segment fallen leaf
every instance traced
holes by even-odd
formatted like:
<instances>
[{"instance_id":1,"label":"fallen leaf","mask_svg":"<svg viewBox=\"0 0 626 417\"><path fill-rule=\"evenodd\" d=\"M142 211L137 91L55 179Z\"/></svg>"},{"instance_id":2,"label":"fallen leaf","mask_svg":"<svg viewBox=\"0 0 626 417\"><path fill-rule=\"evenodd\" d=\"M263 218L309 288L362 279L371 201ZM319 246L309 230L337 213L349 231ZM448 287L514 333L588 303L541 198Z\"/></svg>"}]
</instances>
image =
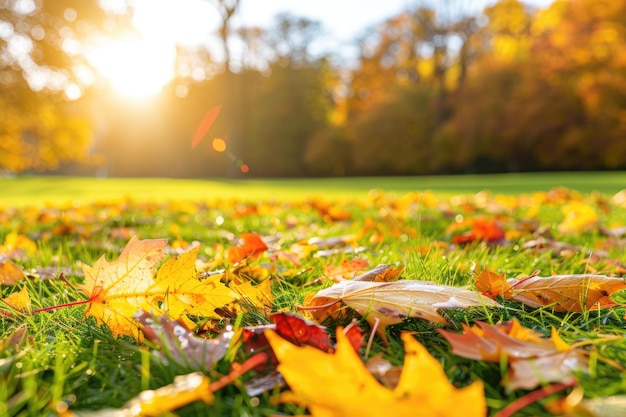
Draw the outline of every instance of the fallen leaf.
<instances>
[{"instance_id":1,"label":"fallen leaf","mask_svg":"<svg viewBox=\"0 0 626 417\"><path fill-rule=\"evenodd\" d=\"M12 333L4 335L0 340L0 351L10 348L15 348L19 347L26 338L27 328L27 324L22 324L15 329Z\"/></svg>"},{"instance_id":2,"label":"fallen leaf","mask_svg":"<svg viewBox=\"0 0 626 417\"><path fill-rule=\"evenodd\" d=\"M339 266L335 266L331 264L327 264L324 270L324 276L336 282L338 282L344 279L353 279L357 272L364 270L368 265L368 261L363 259L357 259L359 258L350 260L344 259Z\"/></svg>"},{"instance_id":3,"label":"fallen leaf","mask_svg":"<svg viewBox=\"0 0 626 417\"><path fill-rule=\"evenodd\" d=\"M390 264L381 264L371 270L357 276L352 279L355 281L388 282L397 281L404 270L404 266L396 267Z\"/></svg>"},{"instance_id":4,"label":"fallen leaf","mask_svg":"<svg viewBox=\"0 0 626 417\"><path fill-rule=\"evenodd\" d=\"M214 275L202 280L196 279L195 261L201 246L196 246L177 257L170 257L159 269L154 284L148 288L147 292L154 295L150 295L150 304L155 308L159 308L167 313L171 318L177 318L186 315L193 315L207 317L218 317L214 310L235 300L236 296L230 289L220 282L220 276Z\"/></svg>"},{"instance_id":5,"label":"fallen leaf","mask_svg":"<svg viewBox=\"0 0 626 417\"><path fill-rule=\"evenodd\" d=\"M0 260L0 284L5 285L15 285L24 279L25 277L23 270L15 264L9 259Z\"/></svg>"},{"instance_id":6,"label":"fallen leaf","mask_svg":"<svg viewBox=\"0 0 626 417\"><path fill-rule=\"evenodd\" d=\"M14 232L12 232L7 234L3 245L0 245L0 254L3 254L15 259L23 257L25 255L33 255L37 250L37 246L35 242L26 236Z\"/></svg>"},{"instance_id":7,"label":"fallen leaf","mask_svg":"<svg viewBox=\"0 0 626 417\"><path fill-rule=\"evenodd\" d=\"M268 247L260 236L254 233L243 233L241 236L242 244L228 249L227 256L228 261L230 264L234 264L242 260L247 257L255 258L268 249Z\"/></svg>"},{"instance_id":8,"label":"fallen leaf","mask_svg":"<svg viewBox=\"0 0 626 417\"><path fill-rule=\"evenodd\" d=\"M68 410L59 412L59 417L127 417L131 416L154 417L170 414L171 411L196 401L202 401L206 404L214 403L214 395L210 388L211 384L208 377L199 372L195 372L190 374L175 376L173 383L153 390L145 390L127 402L120 409L104 409L96 411L85 411L73 412Z\"/></svg>"},{"instance_id":9,"label":"fallen leaf","mask_svg":"<svg viewBox=\"0 0 626 417\"><path fill-rule=\"evenodd\" d=\"M505 234L499 223L495 219L487 218L479 218L477 219L473 219L471 223L472 225L471 230L462 234L458 234L452 237L452 243L457 244L466 244L478 240L493 243L504 240Z\"/></svg>"},{"instance_id":10,"label":"fallen leaf","mask_svg":"<svg viewBox=\"0 0 626 417\"><path fill-rule=\"evenodd\" d=\"M314 324L303 318L294 314L284 312L271 315L271 319L276 325L275 331L284 339L297 346L309 345L325 352L330 352L334 350L330 342L329 336L324 327Z\"/></svg>"},{"instance_id":11,"label":"fallen leaf","mask_svg":"<svg viewBox=\"0 0 626 417\"><path fill-rule=\"evenodd\" d=\"M386 326L398 323L408 317L416 317L438 323L448 323L438 312L438 308L466 308L472 306L498 306L496 302L475 292L455 287L434 284L430 282L406 280L402 280L394 282L377 282L348 280L341 282L318 292L315 296L311 298L307 310L311 310L314 317L320 322L330 316L336 316L341 308L340 302L354 309L373 326L375 322L380 321L377 330L378 334L386 340L384 331Z\"/></svg>"},{"instance_id":12,"label":"fallen leaf","mask_svg":"<svg viewBox=\"0 0 626 417\"><path fill-rule=\"evenodd\" d=\"M302 346L307 345L325 352L333 352L335 348L330 339L330 335L326 332L326 328L311 322L298 315L287 312L282 312L271 315L270 318L275 324L250 327L244 327L242 331L242 348L244 353L249 354L256 353L262 351L269 351L270 358L269 365L273 368L276 363L276 358L271 349L265 335L265 331L270 329L276 332L279 336L297 346ZM344 333L355 352L359 352L362 345L362 334L357 325L345 327ZM260 370L266 370L265 366Z\"/></svg>"},{"instance_id":13,"label":"fallen leaf","mask_svg":"<svg viewBox=\"0 0 626 417\"><path fill-rule=\"evenodd\" d=\"M80 287L88 297L89 302L84 315L96 317L97 324L107 324L114 335L137 335L137 323L131 318L139 309L150 309L149 303L146 299L147 292L154 283L154 275L156 271L156 265L163 259L166 239L148 240L139 240L133 237L116 260L108 263L103 255L93 266L83 265L85 283Z\"/></svg>"},{"instance_id":14,"label":"fallen leaf","mask_svg":"<svg viewBox=\"0 0 626 417\"><path fill-rule=\"evenodd\" d=\"M512 279L507 280L511 287L511 299L518 301L533 307L549 306L556 311L564 311L581 312L596 308L606 308L620 305L610 298L610 294L626 289L626 279L600 275L574 274L572 275L558 275L547 277L534 276L520 280Z\"/></svg>"},{"instance_id":15,"label":"fallen leaf","mask_svg":"<svg viewBox=\"0 0 626 417\"><path fill-rule=\"evenodd\" d=\"M403 368L400 366L393 366L388 360L384 359L382 353L378 353L378 354L368 359L365 364L368 371L383 385L392 389L396 387L399 381Z\"/></svg>"},{"instance_id":16,"label":"fallen leaf","mask_svg":"<svg viewBox=\"0 0 626 417\"><path fill-rule=\"evenodd\" d=\"M153 354L167 364L168 358L182 365L190 365L204 369L208 369L224 357L234 334L232 326L228 324L214 339L208 339L196 336L189 330L181 320L171 320L165 315L156 316L145 311L141 311L133 317L143 325L141 329L146 339L158 348Z\"/></svg>"},{"instance_id":17,"label":"fallen leaf","mask_svg":"<svg viewBox=\"0 0 626 417\"><path fill-rule=\"evenodd\" d=\"M395 417L415 416L418 409L421 415L474 417L486 415L486 405L482 384L479 380L464 388L458 389L451 385L437 360L431 357L425 348L409 334L402 334L406 352L403 372L396 387L392 390L383 386L370 374L341 331L337 331L337 348L335 353L326 353L309 346L298 347L283 339L271 330L267 330L266 336L279 361L278 371L283 375L291 390L280 395L280 401L296 403L309 409L313 417L382 416L392 412Z\"/></svg>"},{"instance_id":18,"label":"fallen leaf","mask_svg":"<svg viewBox=\"0 0 626 417\"><path fill-rule=\"evenodd\" d=\"M274 298L271 289L271 280L267 279L256 285L253 285L251 281L248 281L238 284L233 281L229 284L229 288L236 294L237 298L234 309L236 312L240 310L262 312L269 314L273 307L273 302Z\"/></svg>"},{"instance_id":19,"label":"fallen leaf","mask_svg":"<svg viewBox=\"0 0 626 417\"><path fill-rule=\"evenodd\" d=\"M489 325L482 322L477 322L478 326L470 327L463 323L464 333L458 334L442 329L437 329L452 346L452 352L456 355L471 359L498 363L506 356L509 367L508 377L502 382L508 390L525 389L532 389L545 382L559 382L570 376L576 371L583 371L587 369L587 358L584 352L573 348L564 342L553 327L551 339L546 338L541 334L521 326L517 320L513 320L504 324Z\"/></svg>"},{"instance_id":20,"label":"fallen leaf","mask_svg":"<svg viewBox=\"0 0 626 417\"><path fill-rule=\"evenodd\" d=\"M504 298L511 298L511 291L510 286L506 278L505 274L498 274L486 268L479 273L475 280L476 288L484 295L494 298L497 296L501 296Z\"/></svg>"},{"instance_id":21,"label":"fallen leaf","mask_svg":"<svg viewBox=\"0 0 626 417\"><path fill-rule=\"evenodd\" d=\"M26 287L22 287L20 291L13 292L6 297L0 300L4 303L16 310L27 313L31 311L31 301Z\"/></svg>"},{"instance_id":22,"label":"fallen leaf","mask_svg":"<svg viewBox=\"0 0 626 417\"><path fill-rule=\"evenodd\" d=\"M177 318L184 314L190 314L206 316L216 316L214 309L234 300L234 296L229 289L219 282L219 277L210 277L202 281L198 280L193 266L198 249L196 248L176 258L171 258L160 268L155 280L156 266L164 258L165 239L151 240L140 240L132 238L117 259L109 263L102 256L93 266L83 265L85 276L85 284L80 287L88 297L85 315L95 317L98 324L107 324L114 335L129 335L140 338L137 321L133 317L138 310L155 310L166 311L170 316Z\"/></svg>"},{"instance_id":23,"label":"fallen leaf","mask_svg":"<svg viewBox=\"0 0 626 417\"><path fill-rule=\"evenodd\" d=\"M557 228L559 232L566 234L580 233L582 231L590 230L596 227L598 222L599 218L593 207L584 203L575 201L565 205L562 209L562 211L565 216L563 222L559 224Z\"/></svg>"}]
</instances>

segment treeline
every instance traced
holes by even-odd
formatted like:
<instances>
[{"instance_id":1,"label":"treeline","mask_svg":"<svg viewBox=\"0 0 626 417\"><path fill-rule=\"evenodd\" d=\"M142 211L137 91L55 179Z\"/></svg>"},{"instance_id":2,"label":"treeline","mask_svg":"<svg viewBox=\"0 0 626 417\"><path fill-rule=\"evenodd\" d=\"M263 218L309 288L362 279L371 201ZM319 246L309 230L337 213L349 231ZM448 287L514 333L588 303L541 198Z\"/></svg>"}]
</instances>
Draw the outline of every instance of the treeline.
<instances>
[{"instance_id":1,"label":"treeline","mask_svg":"<svg viewBox=\"0 0 626 417\"><path fill-rule=\"evenodd\" d=\"M179 51L179 75L156 101L142 107L87 95L82 99L95 121L95 140L90 149L95 161L111 175L239 176L244 163L253 176L364 175L399 175L447 173L558 170L626 169L626 0L584 0L556 1L545 9L533 9L516 0L502 0L473 16L437 9L423 7L407 11L378 25L358 40L360 54L355 69L338 68L330 58L311 55L308 46L321 32L317 23L283 14L269 32L258 29L238 32L248 48L239 70L233 73L229 62L216 74L215 63L206 51ZM203 143L191 150L190 141L204 113L219 104L223 110ZM227 143L227 152L218 152L211 147L211 137L222 137ZM216 75L204 80L193 79L191 68L200 68Z\"/></svg>"}]
</instances>

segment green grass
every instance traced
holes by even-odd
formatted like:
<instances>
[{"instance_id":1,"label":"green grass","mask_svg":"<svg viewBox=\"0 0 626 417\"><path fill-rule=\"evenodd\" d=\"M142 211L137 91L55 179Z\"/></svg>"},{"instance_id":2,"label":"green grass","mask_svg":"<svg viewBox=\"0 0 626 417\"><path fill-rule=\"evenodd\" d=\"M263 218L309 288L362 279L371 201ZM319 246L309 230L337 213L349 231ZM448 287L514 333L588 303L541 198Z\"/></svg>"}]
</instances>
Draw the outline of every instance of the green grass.
<instances>
[{"instance_id":1,"label":"green grass","mask_svg":"<svg viewBox=\"0 0 626 417\"><path fill-rule=\"evenodd\" d=\"M296 311L306 294L331 285L324 280L309 285L324 274L326 264L339 265L344 259L363 258L373 267L382 262L406 266L402 278L425 280L456 286L471 285L475 271L485 267L512 277L526 276L539 269L542 275L586 273L592 269L599 273L621 276L620 264L626 264L623 237L613 238L602 235L598 226L626 226L626 210L609 199L626 184L624 173L573 174L304 180L206 181L147 179L105 179L30 177L0 181L0 256L11 258L32 277L15 287L2 286L2 298L25 286L36 309L85 299L80 290L57 278L61 272L75 287L84 281L79 263L91 265L103 254L114 260L133 233L142 238L170 238L170 244L197 241L204 245L199 258L208 263L219 257L220 250L232 247L242 232L257 232L289 254L302 239L356 234L363 251L356 254L341 251L328 257L305 255L298 267L286 259L271 260L267 253L250 264L258 270L270 269L275 308ZM86 416L90 410L119 407L142 391L170 384L175 376L197 370L185 364L165 364L148 353L147 347L127 337L114 338L107 326L98 327L92 318L85 320L83 305L30 315L13 312L14 316L0 315L0 338L6 345L0 348L0 415L15 416L53 415L60 403ZM459 331L459 323L481 320L491 323L517 318L523 325L547 335L553 326L568 344L591 339L589 372L576 375L585 398L600 398L626 394L626 374L610 363L626 364L626 340L602 340L603 335L625 335L624 307L577 313L556 313L548 308L533 309L516 302L505 302L502 308L447 311L448 330ZM402 364L404 352L399 337L401 330L417 331L417 337L441 363L449 380L459 387L482 379L491 416L527 391L507 392L501 384L505 365L465 359L452 354L449 344L435 331L438 326L415 318L388 328L389 346L376 338L370 355L380 352L394 364ZM209 406L196 402L172 412L176 416L258 416L302 414L307 410L290 405L273 405L274 392L268 392L251 401L239 381L216 392L216 402ZM460 222L482 217L497 218L509 237L510 244L490 244L478 241L464 246L450 245L452 237L468 228L454 229ZM558 227L565 217L562 207L581 201L598 215L598 222L573 234L563 233ZM321 196L352 215L345 221L333 221L307 204L300 203L311 195ZM34 252L12 252L4 243L10 232L29 237L38 245ZM523 247L539 237L575 245L563 252ZM560 191L539 202L524 194L565 185L583 194ZM518 416L550 416L544 400L528 405ZM7 346L5 338L23 323L29 335L19 346ZM214 380L229 371L231 363L226 358L204 373ZM255 311L239 316L242 326L268 322L263 313ZM425 201L417 194L401 199L407 192L435 190L437 201ZM486 188L494 191L490 198L472 195ZM370 330L367 321L358 320L368 339ZM419 255L413 250L429 244L431 249ZM367 194L371 188L384 189L388 194ZM614 295L615 301L626 302L625 292ZM327 322L331 330L347 321ZM212 267L234 269L223 262ZM495 193L506 193L510 199L498 198ZM72 205L63 204L70 200L83 201ZM42 279L46 267L51 278ZM589 254L603 254L598 260ZM257 201L245 206L242 201Z\"/></svg>"},{"instance_id":2,"label":"green grass","mask_svg":"<svg viewBox=\"0 0 626 417\"><path fill-rule=\"evenodd\" d=\"M548 190L560 186L586 193L596 191L606 194L613 194L626 187L626 172L538 173L448 176L331 178L313 179L231 180L218 179L198 180L187 180L160 178L104 178L100 179L67 177L31 176L0 180L0 204L11 205L39 204L49 202L56 204L71 201L87 202L104 199L109 200L130 197L139 200L147 199L160 201L170 199L203 200L218 198L235 198L247 200L259 200L273 198L283 200L304 199L312 195L331 197L365 198L370 189L382 189L389 193L400 194L430 190L441 195L449 195L475 193L483 190L510 195Z\"/></svg>"}]
</instances>

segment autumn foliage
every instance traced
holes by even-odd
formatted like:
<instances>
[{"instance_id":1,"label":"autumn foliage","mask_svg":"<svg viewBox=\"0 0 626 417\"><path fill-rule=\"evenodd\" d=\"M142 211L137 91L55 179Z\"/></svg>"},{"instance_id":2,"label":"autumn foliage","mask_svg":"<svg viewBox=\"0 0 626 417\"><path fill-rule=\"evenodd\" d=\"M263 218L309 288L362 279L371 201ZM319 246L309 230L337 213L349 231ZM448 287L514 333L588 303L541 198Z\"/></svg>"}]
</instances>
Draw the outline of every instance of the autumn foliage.
<instances>
[{"instance_id":1,"label":"autumn foliage","mask_svg":"<svg viewBox=\"0 0 626 417\"><path fill-rule=\"evenodd\" d=\"M414 193L399 197L370 192L371 199L334 206L332 201L245 203L175 201L165 204L124 201L54 207L8 209L0 214L0 277L2 284L0 310L2 366L19 373L28 355L48 346L59 326L88 336L78 338L92 372L76 381L76 404L60 414L69 416L92 401L80 384L112 384L124 379L115 371L101 383L104 352L115 348L120 357L139 352L132 368L145 385L133 387L112 410L104 398L99 404L103 414L141 409L145 416L184 411L188 405L209 412L228 409L224 398L253 402L256 397L271 412L290 414L307 412L314 416L382 415L393 409L396 415L414 415L417 408L432 416L460 416L513 415L516 411L561 410L563 415L589 406L577 393L596 383L600 371L606 380L622 372L624 301L623 218L626 200L624 190L612 196L584 195L560 187L551 191L517 196L483 194L446 199ZM82 243L80 264L41 253L68 240ZM62 408L71 394L60 394L42 407ZM159 229L152 220L166 217L172 221ZM421 216L419 234L410 227ZM329 216L331 212L346 212L350 216ZM12 384L17 395L26 387ZM558 402L545 398L559 393Z\"/></svg>"},{"instance_id":2,"label":"autumn foliage","mask_svg":"<svg viewBox=\"0 0 626 417\"><path fill-rule=\"evenodd\" d=\"M241 72L235 73L204 49L177 49L180 68L202 67L207 77L199 81L182 69L152 106L138 107L107 96L107 92L82 83L75 70L84 67L85 56L68 53L63 47L65 41L84 43L101 34L114 19L120 32L128 30L131 14L105 14L97 1L60 1L38 4L27 20L9 9L0 19L33 44L32 58L43 68L54 68L65 82L35 93L29 90L29 66L3 65L5 94L0 99L0 169L4 171L50 170L74 161L85 162L89 169L106 168L111 175L210 176L242 175L241 166L245 162L247 175L272 176L400 174L611 169L625 169L624 89L626 84L624 57L626 0L581 0L545 2L534 8L518 0L499 0L481 9L462 7L458 1L417 4L362 32L355 61L341 68L331 63L340 61L332 52L320 57L310 49L325 33L317 21L285 14L270 28L229 28L255 57L243 61ZM86 93L76 102L62 104L63 89L75 82ZM78 11L78 18L69 23L62 18L66 7ZM5 41L0 47L11 58L12 50ZM93 130L98 129L98 143L90 143ZM42 29L51 38L32 37ZM220 146L213 149L211 139L219 139ZM216 32L216 43L227 42ZM88 109L99 109L93 116ZM183 85L184 97L178 96Z\"/></svg>"}]
</instances>

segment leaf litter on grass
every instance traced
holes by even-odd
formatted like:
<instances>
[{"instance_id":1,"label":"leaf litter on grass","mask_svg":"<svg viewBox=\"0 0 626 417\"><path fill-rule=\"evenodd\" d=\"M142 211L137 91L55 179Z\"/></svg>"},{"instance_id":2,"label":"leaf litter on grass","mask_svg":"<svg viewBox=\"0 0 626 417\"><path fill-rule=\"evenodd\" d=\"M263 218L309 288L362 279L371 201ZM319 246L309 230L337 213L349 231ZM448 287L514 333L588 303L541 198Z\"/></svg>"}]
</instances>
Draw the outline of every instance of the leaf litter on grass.
<instances>
[{"instance_id":1,"label":"leaf litter on grass","mask_svg":"<svg viewBox=\"0 0 626 417\"><path fill-rule=\"evenodd\" d=\"M33 389L8 379L20 374L15 360L8 361L0 379L0 393L8 416L35 409L65 413L117 403L119 413L197 415L202 408L213 414L271 415L310 412L314 415L377 415L376 410L422 410L424 415L447 415L463 409L467 415L494 415L518 406L520 415L549 415L554 396L583 391L587 399L560 408L562 414L579 412L589 400L623 396L624 335L624 232L626 209L620 200L557 190L513 197L486 193L442 199L431 193L411 193L397 198L377 191L361 201L337 203L320 199L292 203L223 201L148 203L129 199L81 206L12 209L0 217L0 253L7 281L1 299L3 341L9 339L24 317L30 341L20 359L42 390L29 401L21 394ZM57 358L42 359L50 344L73 351L76 363L61 368ZM119 363L94 354L102 345L133 365L119 369ZM55 324L84 336L81 343L55 336ZM57 277L41 281L34 271L57 266ZM6 342L0 358L15 358L15 348ZM50 380L42 370L53 367L59 376ZM76 365L91 370L85 375L70 371ZM153 353L135 355L148 345ZM604 377L601 389L590 382ZM168 404L158 408L149 397ZM370 392L369 403L358 400ZM423 385L424 372L433 376Z\"/></svg>"}]
</instances>

